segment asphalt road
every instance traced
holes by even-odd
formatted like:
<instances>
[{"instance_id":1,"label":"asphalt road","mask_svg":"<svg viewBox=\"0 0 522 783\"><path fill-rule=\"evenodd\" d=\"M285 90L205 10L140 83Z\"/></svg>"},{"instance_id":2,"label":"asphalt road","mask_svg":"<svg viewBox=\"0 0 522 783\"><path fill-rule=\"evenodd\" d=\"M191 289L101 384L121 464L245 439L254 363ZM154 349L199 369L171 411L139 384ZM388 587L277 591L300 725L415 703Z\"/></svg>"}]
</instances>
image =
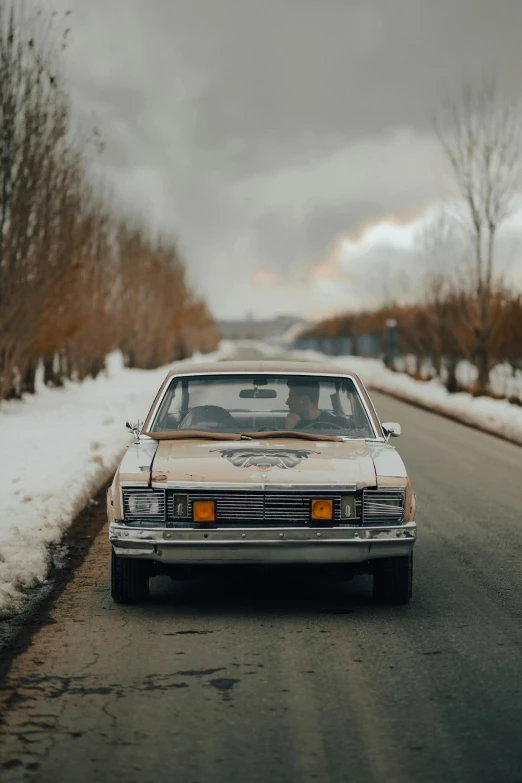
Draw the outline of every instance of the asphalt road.
<instances>
[{"instance_id":1,"label":"asphalt road","mask_svg":"<svg viewBox=\"0 0 522 783\"><path fill-rule=\"evenodd\" d=\"M404 435L398 443L417 493L420 536L416 546L413 602L407 607L385 608L371 605L369 578L340 583L313 577L269 573L176 584L165 578L155 580L151 603L126 609L112 603L109 593L109 548L105 528L97 536L85 560L52 608L47 622L35 632L29 647L15 658L0 696L5 718L0 730L0 781L95 781L209 783L402 781L521 783L522 779L522 577L521 448L376 394L380 417L402 422ZM101 529L105 511L100 505L96 522Z\"/></svg>"}]
</instances>

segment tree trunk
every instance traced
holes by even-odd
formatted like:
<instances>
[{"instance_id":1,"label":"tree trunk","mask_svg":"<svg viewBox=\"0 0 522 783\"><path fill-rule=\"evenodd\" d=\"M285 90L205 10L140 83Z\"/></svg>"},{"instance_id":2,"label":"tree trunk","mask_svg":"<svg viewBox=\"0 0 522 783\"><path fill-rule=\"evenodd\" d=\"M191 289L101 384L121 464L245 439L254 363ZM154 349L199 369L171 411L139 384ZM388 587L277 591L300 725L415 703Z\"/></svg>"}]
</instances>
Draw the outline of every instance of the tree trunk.
<instances>
[{"instance_id":1,"label":"tree trunk","mask_svg":"<svg viewBox=\"0 0 522 783\"><path fill-rule=\"evenodd\" d=\"M105 369L105 360L98 358L91 360L90 374L93 379L97 378L100 373Z\"/></svg>"},{"instance_id":2,"label":"tree trunk","mask_svg":"<svg viewBox=\"0 0 522 783\"><path fill-rule=\"evenodd\" d=\"M58 372L61 384L63 385L64 381L69 377L68 356L65 348L63 348L59 354L58 364L59 368L59 372Z\"/></svg>"},{"instance_id":3,"label":"tree trunk","mask_svg":"<svg viewBox=\"0 0 522 783\"><path fill-rule=\"evenodd\" d=\"M12 386L10 392L6 395L5 399L9 400L16 399L21 399L21 393L19 389L18 389L14 386Z\"/></svg>"},{"instance_id":4,"label":"tree trunk","mask_svg":"<svg viewBox=\"0 0 522 783\"><path fill-rule=\"evenodd\" d=\"M26 369L22 380L21 387L21 393L34 394L35 392L36 366L34 363L29 363Z\"/></svg>"},{"instance_id":5,"label":"tree trunk","mask_svg":"<svg viewBox=\"0 0 522 783\"><path fill-rule=\"evenodd\" d=\"M12 345L0 348L0 399L8 399L13 397L13 392L16 392L16 382L13 361L14 349Z\"/></svg>"},{"instance_id":6,"label":"tree trunk","mask_svg":"<svg viewBox=\"0 0 522 783\"><path fill-rule=\"evenodd\" d=\"M449 393L454 393L458 392L459 388L457 379L456 372L458 361L455 357L450 357L446 362L447 376L445 385L446 389Z\"/></svg>"},{"instance_id":7,"label":"tree trunk","mask_svg":"<svg viewBox=\"0 0 522 783\"><path fill-rule=\"evenodd\" d=\"M49 357L44 359L43 363L44 369L44 381L45 385L50 386L56 386L56 378L54 368L54 357Z\"/></svg>"},{"instance_id":8,"label":"tree trunk","mask_svg":"<svg viewBox=\"0 0 522 783\"><path fill-rule=\"evenodd\" d=\"M476 355L476 365L478 374L474 392L476 396L486 395L489 387L489 352L485 341L481 340Z\"/></svg>"},{"instance_id":9,"label":"tree trunk","mask_svg":"<svg viewBox=\"0 0 522 783\"><path fill-rule=\"evenodd\" d=\"M476 331L476 357L475 361L478 373L474 393L478 396L487 394L489 383L490 355L489 337L490 331L489 317L490 303L490 294L487 290L483 290L483 294L479 302L479 325Z\"/></svg>"}]
</instances>

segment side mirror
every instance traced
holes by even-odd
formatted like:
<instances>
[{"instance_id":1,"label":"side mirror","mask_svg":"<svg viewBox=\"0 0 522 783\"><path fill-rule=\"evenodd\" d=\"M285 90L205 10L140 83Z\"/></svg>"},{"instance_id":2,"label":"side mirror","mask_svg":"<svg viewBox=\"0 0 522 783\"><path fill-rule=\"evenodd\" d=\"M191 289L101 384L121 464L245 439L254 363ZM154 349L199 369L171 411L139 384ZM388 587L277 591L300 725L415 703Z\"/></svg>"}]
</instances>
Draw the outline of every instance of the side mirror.
<instances>
[{"instance_id":1,"label":"side mirror","mask_svg":"<svg viewBox=\"0 0 522 783\"><path fill-rule=\"evenodd\" d=\"M394 422L383 422L381 426L387 441L391 435L391 437L399 437L401 434L401 424Z\"/></svg>"}]
</instances>

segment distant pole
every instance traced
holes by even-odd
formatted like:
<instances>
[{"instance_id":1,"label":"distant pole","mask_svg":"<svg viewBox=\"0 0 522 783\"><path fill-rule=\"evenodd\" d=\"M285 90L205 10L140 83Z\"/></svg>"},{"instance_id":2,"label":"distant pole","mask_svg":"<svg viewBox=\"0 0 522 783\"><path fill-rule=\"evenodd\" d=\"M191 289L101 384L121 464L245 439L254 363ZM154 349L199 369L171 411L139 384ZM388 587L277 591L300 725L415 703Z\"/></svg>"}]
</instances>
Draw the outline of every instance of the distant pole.
<instances>
[{"instance_id":1,"label":"distant pole","mask_svg":"<svg viewBox=\"0 0 522 783\"><path fill-rule=\"evenodd\" d=\"M398 354L397 345L397 321L394 319L388 319L386 322L386 365L391 367Z\"/></svg>"}]
</instances>

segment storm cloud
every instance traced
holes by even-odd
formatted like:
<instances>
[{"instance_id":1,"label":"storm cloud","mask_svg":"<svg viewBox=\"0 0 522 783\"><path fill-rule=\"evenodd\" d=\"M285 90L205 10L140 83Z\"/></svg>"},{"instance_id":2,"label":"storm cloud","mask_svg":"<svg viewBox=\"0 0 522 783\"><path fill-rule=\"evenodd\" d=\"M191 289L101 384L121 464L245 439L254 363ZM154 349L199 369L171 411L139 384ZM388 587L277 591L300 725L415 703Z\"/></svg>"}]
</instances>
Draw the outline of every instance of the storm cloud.
<instances>
[{"instance_id":1,"label":"storm cloud","mask_svg":"<svg viewBox=\"0 0 522 783\"><path fill-rule=\"evenodd\" d=\"M193 281L218 316L243 315L247 309L261 316L279 312L316 313L372 301L369 277L393 288L415 263L416 256L382 244L347 265L330 258L341 237L356 238L364 234L364 228L388 220L403 222L417 218L444 193L448 181L433 128L433 114L446 96L465 82L494 73L500 89L508 95L517 94L522 66L522 4L506 0L365 0L109 0L45 0L50 10L71 10L72 39L67 54L67 68L75 112L82 121L97 123L107 146L98 164L123 208L145 215L155 226L178 237Z\"/></svg>"}]
</instances>

